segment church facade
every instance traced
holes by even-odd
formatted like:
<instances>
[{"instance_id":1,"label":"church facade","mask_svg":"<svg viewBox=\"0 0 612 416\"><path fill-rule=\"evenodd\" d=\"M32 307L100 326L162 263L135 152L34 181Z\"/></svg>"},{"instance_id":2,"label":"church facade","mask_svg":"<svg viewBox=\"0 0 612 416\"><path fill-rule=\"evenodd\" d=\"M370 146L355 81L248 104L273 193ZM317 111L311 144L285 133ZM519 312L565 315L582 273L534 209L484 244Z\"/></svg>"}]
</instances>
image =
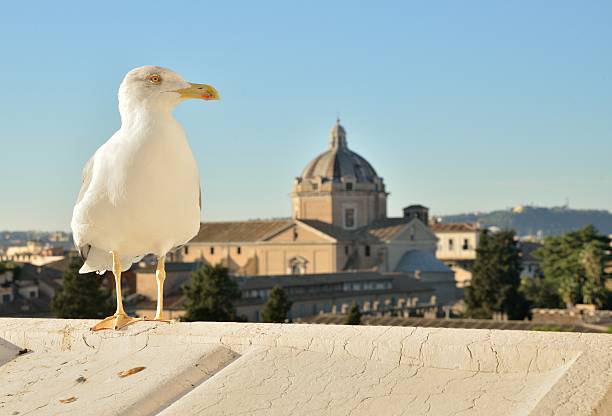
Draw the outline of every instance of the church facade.
<instances>
[{"instance_id":1,"label":"church facade","mask_svg":"<svg viewBox=\"0 0 612 416\"><path fill-rule=\"evenodd\" d=\"M203 222L199 234L179 254L181 261L192 262L199 261L214 264L220 263L226 265L234 275L244 276L299 275L361 271L395 272L416 274L423 272L443 274L446 280L453 272L434 257L438 238L429 228L427 207L411 206L404 209L404 217L387 217L387 193L383 179L366 159L349 149L346 132L339 121L331 128L328 149L312 160L295 180L291 194L292 217L284 220L222 222Z\"/></svg>"}]
</instances>

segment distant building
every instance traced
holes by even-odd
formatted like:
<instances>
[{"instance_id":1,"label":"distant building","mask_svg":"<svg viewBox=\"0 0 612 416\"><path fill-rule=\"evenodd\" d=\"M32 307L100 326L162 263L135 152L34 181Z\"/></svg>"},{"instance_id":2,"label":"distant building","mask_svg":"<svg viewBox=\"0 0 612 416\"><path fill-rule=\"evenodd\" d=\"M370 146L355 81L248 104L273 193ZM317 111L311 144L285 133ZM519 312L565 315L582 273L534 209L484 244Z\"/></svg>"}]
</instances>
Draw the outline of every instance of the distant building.
<instances>
[{"instance_id":1,"label":"distant building","mask_svg":"<svg viewBox=\"0 0 612 416\"><path fill-rule=\"evenodd\" d=\"M366 159L349 149L345 130L338 121L331 130L328 149L309 162L294 182L291 198L292 204L292 218L284 220L203 223L197 237L172 259L187 262L221 263L229 268L232 274L240 276L301 275L338 273L350 271L365 271L411 273L416 272L409 262L428 258L420 264L433 269L417 269L420 274L438 273L449 281L454 281L453 272L435 258L437 238L428 227L428 208L418 205L407 207L402 218L387 217L387 192L383 179Z\"/></svg>"},{"instance_id":2,"label":"distant building","mask_svg":"<svg viewBox=\"0 0 612 416\"><path fill-rule=\"evenodd\" d=\"M431 223L430 228L438 238L436 257L443 262L454 271L458 287L464 287L470 283L472 276L472 270L473 264L476 259L480 236L481 229L477 223ZM539 260L533 255L534 251L541 247L542 243L526 240L518 241L518 245L521 251L521 276L530 277L536 277L542 274L539 264ZM500 230L496 228L488 228L492 233Z\"/></svg>"},{"instance_id":3,"label":"distant building","mask_svg":"<svg viewBox=\"0 0 612 416\"><path fill-rule=\"evenodd\" d=\"M0 261L10 261L20 263L29 263L38 266L40 266L60 260L64 257L65 253L64 247L58 246L53 246L49 244L43 244L38 241L28 241L25 245L11 246L6 247L3 254L0 257Z\"/></svg>"},{"instance_id":4,"label":"distant building","mask_svg":"<svg viewBox=\"0 0 612 416\"><path fill-rule=\"evenodd\" d=\"M198 236L172 257L167 265L169 292L165 305L170 315L181 313L184 301L178 288L189 281L190 273L188 264L224 264L237 279L244 295L238 305L239 312L254 320L259 320L259 312L273 286L278 283L286 290L294 303L291 313L293 318L319 313L346 310L354 300L364 310L378 310L426 305L430 308L453 304L463 295L456 287L453 271L435 257L437 238L428 226L429 209L419 204L405 208L403 217L387 217L387 191L383 179L366 159L349 149L345 130L338 121L331 129L328 149L310 161L295 180L291 194L291 218L275 220L208 222L202 224ZM136 312L150 314L156 297L154 269L146 265L135 269L136 291L133 304Z\"/></svg>"},{"instance_id":5,"label":"distant building","mask_svg":"<svg viewBox=\"0 0 612 416\"><path fill-rule=\"evenodd\" d=\"M13 270L0 270L0 304L7 304L13 302L14 298L14 291L13 284L14 274Z\"/></svg>"},{"instance_id":6,"label":"distant building","mask_svg":"<svg viewBox=\"0 0 612 416\"><path fill-rule=\"evenodd\" d=\"M298 276L269 276L235 277L243 297L236 302L237 313L251 321L261 321L261 310L265 304L273 287L278 285L284 289L293 303L289 316L292 320L322 313L346 313L353 302L357 303L362 311L375 314L422 315L427 311L437 311L440 304L451 304L456 296L455 283L444 278L436 279L436 274L429 274L425 277L408 273L384 273L372 271L322 274L313 274ZM186 298L182 290L184 285L189 284L192 272L202 264L196 263L166 263L167 276L165 287L165 318L172 319L183 316ZM155 312L157 291L154 265L133 269L136 279L136 294L126 299L127 308L140 316L153 316ZM441 270L442 278L446 274L447 270Z\"/></svg>"},{"instance_id":7,"label":"distant building","mask_svg":"<svg viewBox=\"0 0 612 416\"><path fill-rule=\"evenodd\" d=\"M436 253L436 258L443 262L454 271L458 287L463 287L471 281L472 274L471 272L473 263L476 258L476 250L479 243L480 227L474 223L431 223L430 228L435 234L438 239Z\"/></svg>"},{"instance_id":8,"label":"distant building","mask_svg":"<svg viewBox=\"0 0 612 416\"><path fill-rule=\"evenodd\" d=\"M521 263L522 265L521 276L533 278L542 276L542 271L540 267L540 262L538 258L534 256L534 252L538 249L542 247L542 244L535 242L523 241L518 244L521 250Z\"/></svg>"},{"instance_id":9,"label":"distant building","mask_svg":"<svg viewBox=\"0 0 612 416\"><path fill-rule=\"evenodd\" d=\"M44 309L48 303L48 300L41 300L38 281L30 278L23 273L23 269L18 269L6 268L0 264L0 316L32 316L30 313ZM45 314L40 315L36 313L36 316L45 316Z\"/></svg>"}]
</instances>

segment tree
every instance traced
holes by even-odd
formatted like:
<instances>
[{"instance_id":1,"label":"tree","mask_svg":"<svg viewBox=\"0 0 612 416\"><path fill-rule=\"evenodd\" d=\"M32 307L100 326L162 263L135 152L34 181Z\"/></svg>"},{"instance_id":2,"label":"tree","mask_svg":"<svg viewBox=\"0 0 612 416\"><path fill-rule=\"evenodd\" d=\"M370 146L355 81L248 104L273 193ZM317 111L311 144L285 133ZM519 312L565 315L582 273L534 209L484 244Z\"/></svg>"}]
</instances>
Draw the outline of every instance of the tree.
<instances>
[{"instance_id":1,"label":"tree","mask_svg":"<svg viewBox=\"0 0 612 416\"><path fill-rule=\"evenodd\" d=\"M233 303L241 297L241 293L237 284L229 275L229 269L219 264L214 266L208 265L204 265L195 271L192 275L192 280L190 285L184 288L184 292L187 297L186 310L186 314L182 319L185 321L218 321L222 322L233 321L237 321L236 310Z\"/></svg>"},{"instance_id":2,"label":"tree","mask_svg":"<svg viewBox=\"0 0 612 416\"><path fill-rule=\"evenodd\" d=\"M558 308L562 306L562 301L558 291L558 285L548 279L538 276L534 277L525 277L521 278L521 282L520 291L526 299L530 307L541 308Z\"/></svg>"},{"instance_id":3,"label":"tree","mask_svg":"<svg viewBox=\"0 0 612 416\"><path fill-rule=\"evenodd\" d=\"M360 325L361 323L361 319L362 315L356 302L353 302L350 309L346 319L344 323L346 325Z\"/></svg>"},{"instance_id":4,"label":"tree","mask_svg":"<svg viewBox=\"0 0 612 416\"><path fill-rule=\"evenodd\" d=\"M285 291L280 286L275 286L271 291L262 311L262 318L263 322L276 323L283 323L287 318L288 313L291 309L292 303L288 298Z\"/></svg>"},{"instance_id":5,"label":"tree","mask_svg":"<svg viewBox=\"0 0 612 416\"><path fill-rule=\"evenodd\" d=\"M480 237L480 241L474 266L470 285L467 289L466 295L467 315L474 318L490 319L494 313L505 313L511 319L522 319L527 316L529 308L525 299L519 291L521 267L520 253L514 231L508 230L491 233L487 230L483 230Z\"/></svg>"},{"instance_id":6,"label":"tree","mask_svg":"<svg viewBox=\"0 0 612 416\"><path fill-rule=\"evenodd\" d=\"M51 308L54 315L59 318L100 318L112 315L113 311L113 303L111 297L111 292L102 288L103 278L95 273L79 274L79 270L82 266L83 262L81 258L76 256L70 259L69 265L62 278L62 287L56 292L51 304Z\"/></svg>"},{"instance_id":7,"label":"tree","mask_svg":"<svg viewBox=\"0 0 612 416\"><path fill-rule=\"evenodd\" d=\"M591 303L601 306L605 305L610 292L606 290L606 280L612 277L606 271L606 265L612 261L609 238L599 234L593 226L587 226L582 229L559 236L546 238L543 247L537 250L534 254L540 260L544 278L548 285L555 287L558 295L568 308L578 303Z\"/></svg>"}]
</instances>

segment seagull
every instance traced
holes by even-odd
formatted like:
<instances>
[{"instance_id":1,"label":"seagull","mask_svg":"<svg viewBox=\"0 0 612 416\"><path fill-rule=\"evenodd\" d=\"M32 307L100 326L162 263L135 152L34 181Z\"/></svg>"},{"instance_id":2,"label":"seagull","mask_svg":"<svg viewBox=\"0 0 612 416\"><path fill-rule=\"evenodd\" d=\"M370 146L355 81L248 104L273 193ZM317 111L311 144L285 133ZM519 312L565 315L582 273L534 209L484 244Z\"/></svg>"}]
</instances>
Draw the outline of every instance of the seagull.
<instances>
[{"instance_id":1,"label":"seagull","mask_svg":"<svg viewBox=\"0 0 612 416\"><path fill-rule=\"evenodd\" d=\"M189 83L174 71L158 66L143 66L129 71L120 85L118 96L121 128L95 152L83 169L82 184L74 209L71 223L75 244L84 261L80 273L96 272L100 274L112 269L116 285L117 307L115 314L97 323L91 330L119 329L140 320L127 315L122 305L121 274L146 255L153 254L157 259L156 277L158 289L157 308L154 320L162 321L166 254L190 241L200 230L201 195L198 168L183 129L171 113L178 104L188 99L219 100L219 92L210 85Z\"/></svg>"}]
</instances>

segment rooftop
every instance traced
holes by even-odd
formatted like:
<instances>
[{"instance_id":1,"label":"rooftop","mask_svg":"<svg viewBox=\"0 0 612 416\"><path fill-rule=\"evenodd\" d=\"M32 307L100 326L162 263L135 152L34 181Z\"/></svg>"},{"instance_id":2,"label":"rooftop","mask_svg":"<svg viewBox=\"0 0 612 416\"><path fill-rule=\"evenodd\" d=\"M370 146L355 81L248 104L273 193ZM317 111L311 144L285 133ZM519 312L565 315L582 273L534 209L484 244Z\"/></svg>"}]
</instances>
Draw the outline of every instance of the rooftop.
<instances>
[{"instance_id":1,"label":"rooftop","mask_svg":"<svg viewBox=\"0 0 612 416\"><path fill-rule=\"evenodd\" d=\"M474 223L430 223L430 229L435 233L441 233L464 232L474 232L479 230L478 224Z\"/></svg>"},{"instance_id":2,"label":"rooftop","mask_svg":"<svg viewBox=\"0 0 612 416\"><path fill-rule=\"evenodd\" d=\"M377 220L367 226L351 231L322 221L302 219L298 220L261 220L226 222L208 222L202 223L198 234L190 243L251 243L265 241L295 224L303 224L316 230L338 241L351 241L355 240L376 242L382 240L390 240L403 230L411 220L410 218L399 217Z\"/></svg>"}]
</instances>

